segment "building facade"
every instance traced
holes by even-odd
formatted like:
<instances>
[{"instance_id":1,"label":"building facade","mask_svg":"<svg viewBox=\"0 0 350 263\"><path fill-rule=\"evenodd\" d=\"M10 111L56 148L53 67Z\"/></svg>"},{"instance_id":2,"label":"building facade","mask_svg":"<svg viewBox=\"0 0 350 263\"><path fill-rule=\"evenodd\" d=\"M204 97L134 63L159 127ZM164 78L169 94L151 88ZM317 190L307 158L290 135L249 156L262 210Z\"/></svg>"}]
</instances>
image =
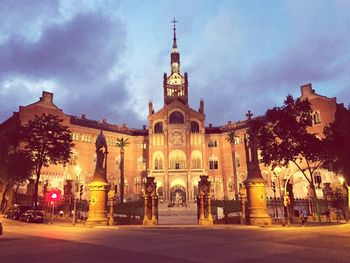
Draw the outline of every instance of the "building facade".
<instances>
[{"instance_id":1,"label":"building facade","mask_svg":"<svg viewBox=\"0 0 350 263\"><path fill-rule=\"evenodd\" d=\"M118 125L111 124L104 120L100 121L88 119L84 114L79 117L68 115L54 104L53 94L44 91L38 101L26 106L20 106L18 112L14 112L12 116L0 124L0 155L6 154L8 149L6 135L16 130L19 125L24 125L36 115L49 114L58 115L72 132L73 140L75 144L70 162L67 166L58 165L43 168L41 189L45 183L50 188L57 188L63 191L68 182L77 181L86 186L92 179L96 161L94 142L102 129L109 147L107 178L113 189L119 191L120 173L119 165L120 159L120 150L116 145L116 138L127 138L130 143L125 149L125 199L138 199L142 194L142 184L146 176L154 176L157 183L157 192L163 202L172 203L179 200L184 203L194 202L198 189L199 175L207 174L212 184L212 194L219 199L226 197L230 199L237 197L239 187L246 178L247 171L243 139L246 133L247 125L246 121L230 122L220 126L206 125L204 100L199 100L199 110L192 109L188 103L188 73L181 74L180 54L177 47L176 32L174 27L173 43L170 58L170 75L164 73L163 80L164 104L161 109L155 110L149 101L148 128L136 129L129 128L126 124ZM335 98L329 98L317 94L312 88L311 83L301 86L301 99L308 99L311 103L313 111L313 125L309 131L323 137L323 129L335 119L335 115L338 105ZM307 197L308 189L307 181L292 167L281 171L277 174L268 167L261 165L262 176L267 180L267 196L273 196L271 185L274 181L282 189L281 181L292 173L296 174L292 179L294 190L294 196ZM335 182L335 175L328 171L320 170L323 184ZM230 130L235 132L235 144L230 144L226 139ZM30 193L30 184L21 186L20 191ZM89 196L87 187L82 198L88 200ZM2 197L1 193L5 182L0 182L0 200ZM317 194L323 195L320 189ZM277 191L278 197L282 191Z\"/></svg>"}]
</instances>

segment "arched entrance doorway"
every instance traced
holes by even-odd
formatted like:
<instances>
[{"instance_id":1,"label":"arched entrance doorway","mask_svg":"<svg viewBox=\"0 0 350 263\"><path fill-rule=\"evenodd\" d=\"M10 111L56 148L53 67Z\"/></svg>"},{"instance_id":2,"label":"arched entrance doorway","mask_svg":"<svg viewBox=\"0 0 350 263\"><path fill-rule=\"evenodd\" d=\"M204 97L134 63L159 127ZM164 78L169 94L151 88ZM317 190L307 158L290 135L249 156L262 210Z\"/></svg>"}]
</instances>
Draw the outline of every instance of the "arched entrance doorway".
<instances>
[{"instance_id":1,"label":"arched entrance doorway","mask_svg":"<svg viewBox=\"0 0 350 263\"><path fill-rule=\"evenodd\" d=\"M171 187L170 192L170 202L171 206L179 207L180 206L186 206L186 188L183 186L178 184Z\"/></svg>"}]
</instances>

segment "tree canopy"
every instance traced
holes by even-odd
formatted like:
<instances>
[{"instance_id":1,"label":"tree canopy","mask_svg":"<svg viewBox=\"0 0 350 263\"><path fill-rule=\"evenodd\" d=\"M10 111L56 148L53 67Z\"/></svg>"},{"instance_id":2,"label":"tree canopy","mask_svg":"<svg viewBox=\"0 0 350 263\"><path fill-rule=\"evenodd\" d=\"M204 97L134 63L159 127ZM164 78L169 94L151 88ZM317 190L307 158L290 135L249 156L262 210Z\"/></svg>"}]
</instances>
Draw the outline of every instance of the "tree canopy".
<instances>
[{"instance_id":1,"label":"tree canopy","mask_svg":"<svg viewBox=\"0 0 350 263\"><path fill-rule=\"evenodd\" d=\"M287 167L292 163L304 174L307 180L311 183L312 179L310 177L316 169L320 168L327 159L329 152L327 151L325 139L315 134L310 133L308 130L312 125L312 112L309 100L294 99L291 95L288 95L283 106L270 109L266 112L265 118L260 119L255 121L254 128L256 132L261 154L262 162L266 165L271 165L273 168L278 165ZM304 172L307 170L310 172L308 175Z\"/></svg>"},{"instance_id":2,"label":"tree canopy","mask_svg":"<svg viewBox=\"0 0 350 263\"><path fill-rule=\"evenodd\" d=\"M336 112L335 120L330 126L325 128L325 133L328 139L328 147L331 153L331 157L330 161L332 169L337 172L343 175L346 179L348 184L350 184L350 110L345 108L341 105L339 105Z\"/></svg>"},{"instance_id":3,"label":"tree canopy","mask_svg":"<svg viewBox=\"0 0 350 263\"><path fill-rule=\"evenodd\" d=\"M1 177L5 187L3 193L1 205L1 210L4 211L6 204L6 196L9 190L15 186L25 181L30 178L32 174L33 164L31 157L26 153L17 148L16 148L2 159L1 157L0 164L0 179Z\"/></svg>"},{"instance_id":4,"label":"tree canopy","mask_svg":"<svg viewBox=\"0 0 350 263\"><path fill-rule=\"evenodd\" d=\"M294 99L290 94L285 99L283 106L273 108L268 110L264 118L256 120L253 127L257 135L258 142L258 146L261 151L261 161L266 165L271 165L272 167L281 166L287 167L293 165L301 172L309 183L314 195L314 199L317 207L317 200L314 182L314 172L325 164L329 159L329 151L327 148L327 139L322 135L313 134L309 131L312 124L312 110L309 100Z\"/></svg>"},{"instance_id":5,"label":"tree canopy","mask_svg":"<svg viewBox=\"0 0 350 263\"><path fill-rule=\"evenodd\" d=\"M35 116L34 120L29 121L27 125L21 130L21 137L24 144L24 149L31 157L34 163L34 168L36 176L34 199L34 205L37 206L38 188L42 167L46 167L52 164L65 164L69 162L71 153L71 149L74 145L72 141L71 133L67 127L62 125L62 120L56 116L49 114L44 114L40 116Z\"/></svg>"}]
</instances>

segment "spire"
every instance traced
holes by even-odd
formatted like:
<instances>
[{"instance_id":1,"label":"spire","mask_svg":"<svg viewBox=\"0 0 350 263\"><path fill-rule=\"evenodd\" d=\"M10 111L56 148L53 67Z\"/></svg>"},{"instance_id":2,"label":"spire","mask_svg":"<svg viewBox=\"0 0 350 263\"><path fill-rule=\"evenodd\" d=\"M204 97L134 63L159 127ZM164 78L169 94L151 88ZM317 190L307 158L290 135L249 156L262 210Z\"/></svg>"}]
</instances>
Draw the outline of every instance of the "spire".
<instances>
[{"instance_id":1,"label":"spire","mask_svg":"<svg viewBox=\"0 0 350 263\"><path fill-rule=\"evenodd\" d=\"M174 19L170 22L173 23L173 29L174 33L173 40L173 49L176 49L177 48L176 37L176 23L178 22L175 18L174 16Z\"/></svg>"}]
</instances>

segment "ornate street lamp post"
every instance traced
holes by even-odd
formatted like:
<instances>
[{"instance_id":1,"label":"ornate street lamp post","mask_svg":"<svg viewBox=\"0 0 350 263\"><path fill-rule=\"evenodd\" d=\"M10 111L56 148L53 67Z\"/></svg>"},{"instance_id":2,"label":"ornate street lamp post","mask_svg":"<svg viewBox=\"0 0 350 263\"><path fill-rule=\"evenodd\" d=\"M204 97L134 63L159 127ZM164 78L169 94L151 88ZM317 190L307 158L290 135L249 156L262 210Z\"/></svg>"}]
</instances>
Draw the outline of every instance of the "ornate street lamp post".
<instances>
[{"instance_id":1,"label":"ornate street lamp post","mask_svg":"<svg viewBox=\"0 0 350 263\"><path fill-rule=\"evenodd\" d=\"M74 227L76 223L76 217L77 201L77 196L80 185L80 179L81 167L78 165L76 165L75 169L74 169L77 175L76 180L76 187L74 195L74 203L73 216L72 223Z\"/></svg>"},{"instance_id":2,"label":"ornate street lamp post","mask_svg":"<svg viewBox=\"0 0 350 263\"><path fill-rule=\"evenodd\" d=\"M285 226L285 221L284 210L284 206L282 196L281 180L280 175L282 170L280 166L276 166L273 170L273 172L275 175L278 181L278 185L280 200L280 205L282 208L282 226ZM276 208L277 206L276 201L275 199ZM277 215L278 217L278 214Z\"/></svg>"}]
</instances>

